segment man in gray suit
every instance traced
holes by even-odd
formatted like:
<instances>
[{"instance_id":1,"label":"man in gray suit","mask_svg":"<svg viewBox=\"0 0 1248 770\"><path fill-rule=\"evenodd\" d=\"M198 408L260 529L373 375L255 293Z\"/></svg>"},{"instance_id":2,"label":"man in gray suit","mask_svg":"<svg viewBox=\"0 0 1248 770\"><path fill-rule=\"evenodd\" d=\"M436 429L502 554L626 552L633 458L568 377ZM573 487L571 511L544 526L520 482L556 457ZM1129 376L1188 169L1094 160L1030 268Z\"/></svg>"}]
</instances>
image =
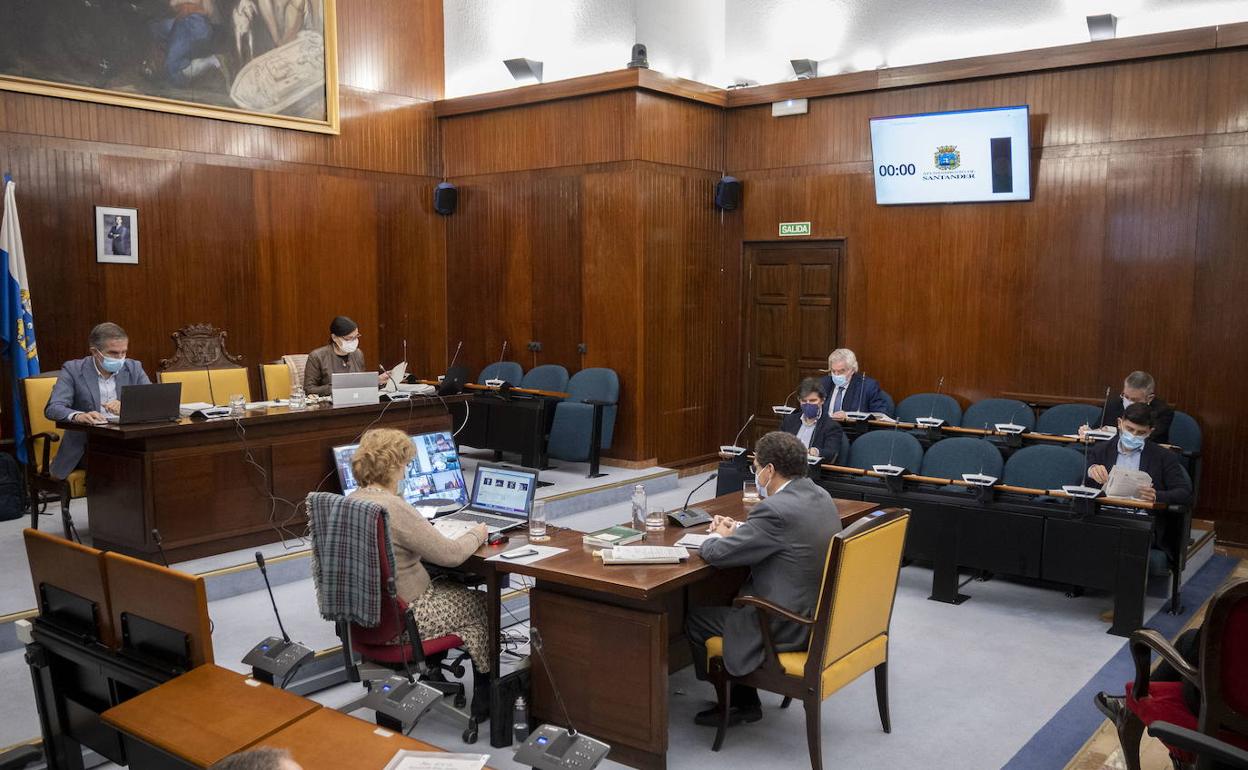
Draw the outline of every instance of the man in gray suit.
<instances>
[{"instance_id":1,"label":"man in gray suit","mask_svg":"<svg viewBox=\"0 0 1248 770\"><path fill-rule=\"evenodd\" d=\"M118 324L106 322L94 327L89 337L90 354L86 358L64 362L45 409L45 417L57 421L68 420L85 425L99 425L108 422L104 413L120 414L120 388L127 385L151 384L139 361L127 359L128 335ZM59 449L51 465L50 472L55 478L64 479L81 464L87 441L86 433L70 430L65 432Z\"/></svg>"},{"instance_id":2,"label":"man in gray suit","mask_svg":"<svg viewBox=\"0 0 1248 770\"><path fill-rule=\"evenodd\" d=\"M755 446L754 475L764 500L753 508L744 522L717 516L711 526L711 537L700 548L702 559L719 568L750 566L750 576L740 594L757 596L803 616L814 615L830 540L841 528L840 517L830 494L806 477L807 449L795 436L778 430L762 436ZM740 676L750 673L763 663L764 649L755 608L705 607L690 611L685 628L692 650L697 678L706 679L706 640L722 635L725 667L730 674ZM734 684L731 699L730 724L761 719L761 703L755 689ZM809 639L805 627L788 621L772 621L772 637L779 652L805 649ZM719 724L717 707L698 713L696 723L713 726Z\"/></svg>"}]
</instances>

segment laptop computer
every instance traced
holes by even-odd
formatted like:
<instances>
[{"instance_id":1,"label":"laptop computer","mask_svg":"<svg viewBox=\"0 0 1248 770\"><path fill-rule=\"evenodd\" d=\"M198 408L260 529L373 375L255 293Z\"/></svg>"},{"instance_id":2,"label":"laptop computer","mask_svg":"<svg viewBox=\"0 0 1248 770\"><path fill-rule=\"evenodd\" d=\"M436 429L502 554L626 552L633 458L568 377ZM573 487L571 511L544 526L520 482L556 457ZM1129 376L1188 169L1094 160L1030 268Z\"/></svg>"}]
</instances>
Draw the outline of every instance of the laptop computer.
<instances>
[{"instance_id":1,"label":"laptop computer","mask_svg":"<svg viewBox=\"0 0 1248 770\"><path fill-rule=\"evenodd\" d=\"M333 406L378 404L380 399L380 392L378 384L378 374L374 372L362 372L358 373L333 373L331 380L331 391Z\"/></svg>"},{"instance_id":2,"label":"laptop computer","mask_svg":"<svg viewBox=\"0 0 1248 770\"><path fill-rule=\"evenodd\" d=\"M539 470L530 468L487 464L477 465L471 498L467 509L438 517L438 521L460 521L485 524L490 534L501 532L527 525L538 483Z\"/></svg>"},{"instance_id":3,"label":"laptop computer","mask_svg":"<svg viewBox=\"0 0 1248 770\"><path fill-rule=\"evenodd\" d=\"M119 399L121 403L120 415L104 414L110 424L133 424L175 421L181 419L180 406L181 383L161 383L163 384L125 385L119 389Z\"/></svg>"},{"instance_id":4,"label":"laptop computer","mask_svg":"<svg viewBox=\"0 0 1248 770\"><path fill-rule=\"evenodd\" d=\"M446 507L449 512L460 508L468 500L460 462L452 436L449 430L410 436L416 452L406 470L401 495L411 506L430 509L426 516L433 516L433 508ZM334 446L332 452L343 494L348 497L357 489L358 483L351 470L351 463L358 444Z\"/></svg>"}]
</instances>

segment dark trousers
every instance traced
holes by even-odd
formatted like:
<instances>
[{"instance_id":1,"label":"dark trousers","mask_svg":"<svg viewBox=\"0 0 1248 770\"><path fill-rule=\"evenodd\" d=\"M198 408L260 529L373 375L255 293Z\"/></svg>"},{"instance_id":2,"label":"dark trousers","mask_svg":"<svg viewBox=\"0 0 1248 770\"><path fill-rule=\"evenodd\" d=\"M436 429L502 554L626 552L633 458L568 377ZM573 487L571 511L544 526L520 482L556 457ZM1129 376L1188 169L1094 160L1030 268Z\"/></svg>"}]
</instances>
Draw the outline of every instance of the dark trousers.
<instances>
[{"instance_id":1,"label":"dark trousers","mask_svg":"<svg viewBox=\"0 0 1248 770\"><path fill-rule=\"evenodd\" d=\"M707 656L706 641L714 637L722 636L727 619L733 609L728 607L700 607L691 610L686 618L685 632L690 644L695 674L699 680L705 681L707 677ZM756 688L733 683L731 694L731 706L741 708L758 707L761 703Z\"/></svg>"},{"instance_id":2,"label":"dark trousers","mask_svg":"<svg viewBox=\"0 0 1248 770\"><path fill-rule=\"evenodd\" d=\"M1200 691L1181 677L1178 671L1163 659L1150 677L1150 681L1159 681L1168 682L1183 681L1183 694L1185 702L1192 713L1199 714L1200 710ZM1200 662L1200 651L1199 640L1201 628L1197 627L1187 630L1174 640L1173 646L1182 658L1194 667L1199 668Z\"/></svg>"}]
</instances>

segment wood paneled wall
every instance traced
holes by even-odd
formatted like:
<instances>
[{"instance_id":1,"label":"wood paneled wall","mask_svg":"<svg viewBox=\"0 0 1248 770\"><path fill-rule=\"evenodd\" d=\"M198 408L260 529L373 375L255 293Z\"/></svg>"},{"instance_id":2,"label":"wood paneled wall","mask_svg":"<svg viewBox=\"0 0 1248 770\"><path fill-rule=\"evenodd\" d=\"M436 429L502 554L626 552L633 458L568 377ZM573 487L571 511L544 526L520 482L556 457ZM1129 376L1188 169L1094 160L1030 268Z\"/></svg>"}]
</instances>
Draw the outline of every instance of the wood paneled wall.
<instances>
[{"instance_id":1,"label":"wood paneled wall","mask_svg":"<svg viewBox=\"0 0 1248 770\"><path fill-rule=\"evenodd\" d=\"M540 363L560 363L573 372L593 365L613 368L620 374L622 403L611 455L627 459L688 458L707 453L707 439L729 415L720 386L705 373L725 370L724 349L717 344L733 297L723 294L722 272L731 271L719 216L712 204L713 187L722 164L723 114L717 107L631 89L535 105L442 118L440 122L446 174L460 189L460 209L449 221L447 243L450 307L449 347L464 340L463 359L473 370L498 359L503 341L509 342L509 357L529 368ZM542 343L540 354L526 350L530 340Z\"/></svg>"},{"instance_id":2,"label":"wood paneled wall","mask_svg":"<svg viewBox=\"0 0 1248 770\"><path fill-rule=\"evenodd\" d=\"M342 134L327 136L4 92L0 92L0 169L12 172L17 184L42 364L46 370L85 354L87 331L104 318L121 323L132 335L131 353L151 371L171 350L170 332L187 323L207 320L230 331L229 347L251 365L323 344L331 316L344 312L361 323L367 360L397 362L405 336L414 369L431 372L442 363L446 325L444 223L432 212L431 191L441 172L432 102L443 95L442 3L431 0L339 0ZM98 204L139 208L140 265L97 265L94 254L93 207Z\"/></svg>"},{"instance_id":3,"label":"wood paneled wall","mask_svg":"<svg viewBox=\"0 0 1248 770\"><path fill-rule=\"evenodd\" d=\"M1133 369L1147 369L1158 378L1160 394L1197 418L1205 430L1202 515L1218 519L1220 536L1248 543L1248 507L1239 491L1248 456L1248 407L1241 384L1248 373L1247 318L1238 299L1248 293L1248 222L1245 186L1248 174L1248 92L1241 73L1248 70L1248 51L1240 49L814 99L806 116L774 119L765 105L728 111L727 168L745 181L744 240L776 240L777 222L810 220L814 239L846 239L844 344L855 349L866 371L896 397L933 389L938 376L964 402L1011 391L1097 397ZM1014 104L1032 106L1033 201L1016 203L883 207L874 204L868 117Z\"/></svg>"}]
</instances>

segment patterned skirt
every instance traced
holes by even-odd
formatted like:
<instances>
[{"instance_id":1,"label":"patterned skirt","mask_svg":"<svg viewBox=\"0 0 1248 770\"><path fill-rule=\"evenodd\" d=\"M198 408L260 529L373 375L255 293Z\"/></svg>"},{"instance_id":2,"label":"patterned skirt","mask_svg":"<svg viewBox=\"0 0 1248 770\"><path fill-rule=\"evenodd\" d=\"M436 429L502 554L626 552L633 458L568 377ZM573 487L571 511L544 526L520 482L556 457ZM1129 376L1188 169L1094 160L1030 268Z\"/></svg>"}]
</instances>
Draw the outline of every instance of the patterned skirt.
<instances>
[{"instance_id":1,"label":"patterned skirt","mask_svg":"<svg viewBox=\"0 0 1248 770\"><path fill-rule=\"evenodd\" d=\"M485 592L471 589L457 582L445 580L435 580L421 597L412 604L420 635L427 640L453 633L464 641L463 647L471 658L478 671L488 672L490 665L490 652L488 634L487 599Z\"/></svg>"}]
</instances>

